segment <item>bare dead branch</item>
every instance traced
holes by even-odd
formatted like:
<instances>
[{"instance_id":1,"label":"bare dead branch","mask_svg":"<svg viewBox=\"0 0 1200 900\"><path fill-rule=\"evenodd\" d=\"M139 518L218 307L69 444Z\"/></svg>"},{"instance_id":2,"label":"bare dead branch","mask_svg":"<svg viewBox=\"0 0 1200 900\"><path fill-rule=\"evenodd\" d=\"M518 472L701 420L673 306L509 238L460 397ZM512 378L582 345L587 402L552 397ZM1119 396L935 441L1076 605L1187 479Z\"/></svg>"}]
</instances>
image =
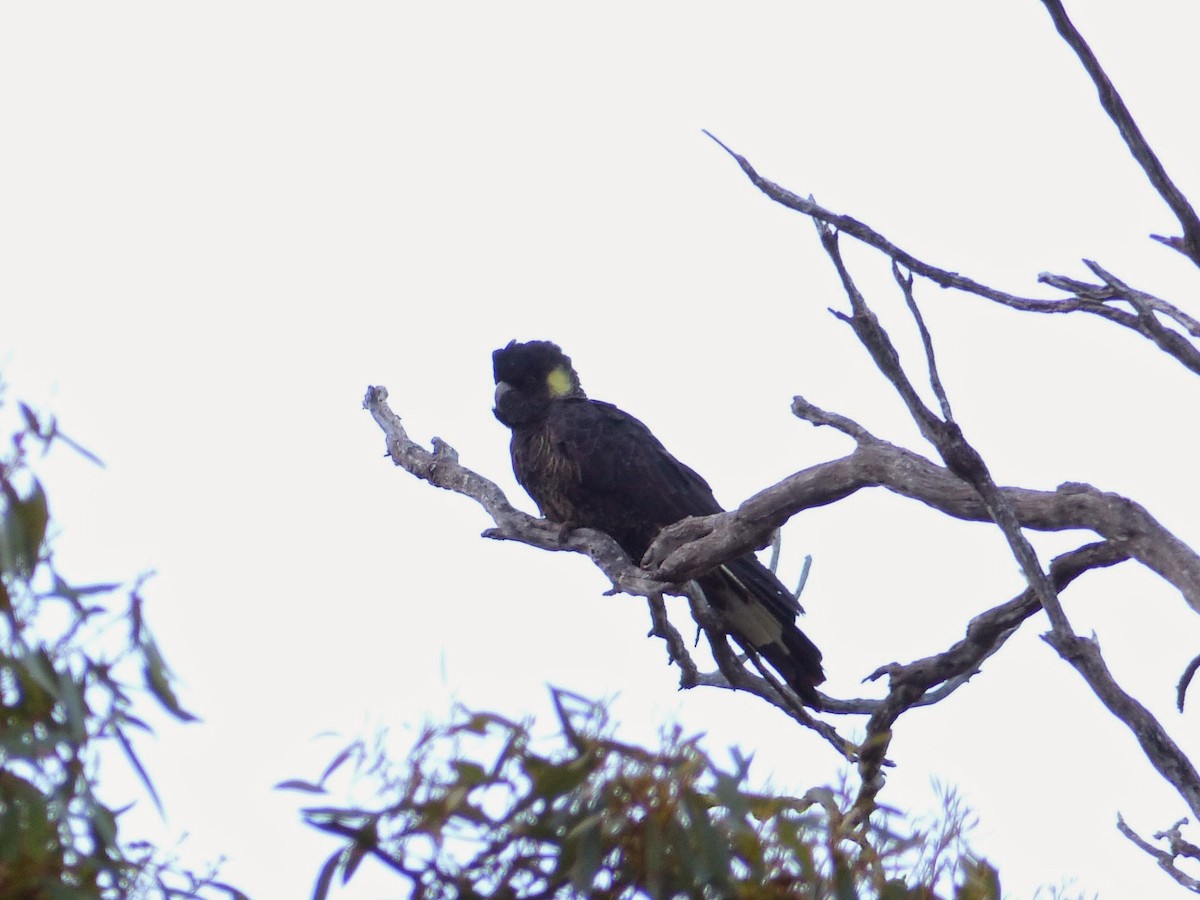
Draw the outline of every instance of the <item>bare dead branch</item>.
<instances>
[{"instance_id":1,"label":"bare dead branch","mask_svg":"<svg viewBox=\"0 0 1200 900\"><path fill-rule=\"evenodd\" d=\"M1119 299L1119 294L1110 287L1103 284L1094 284L1082 281L1067 276L1046 272L1038 274L1038 281L1065 292L1075 294L1080 301L1092 301L1101 302L1113 299Z\"/></svg>"},{"instance_id":2,"label":"bare dead branch","mask_svg":"<svg viewBox=\"0 0 1200 900\"><path fill-rule=\"evenodd\" d=\"M651 616L652 626L648 636L656 636L663 640L668 649L668 663L678 665L680 669L680 689L689 689L700 683L700 673L688 650L682 635L669 620L664 600L661 594L647 598Z\"/></svg>"},{"instance_id":3,"label":"bare dead branch","mask_svg":"<svg viewBox=\"0 0 1200 900\"><path fill-rule=\"evenodd\" d=\"M1085 258L1083 262L1091 271L1101 279L1102 285L1096 285L1094 289L1105 294L1107 298L1125 300L1140 314L1144 308L1161 313L1183 327L1193 336L1200 337L1200 322L1175 306L1153 295L1134 288L1101 266L1096 262Z\"/></svg>"},{"instance_id":4,"label":"bare dead branch","mask_svg":"<svg viewBox=\"0 0 1200 900\"><path fill-rule=\"evenodd\" d=\"M965 638L941 653L903 665L893 663L876 670L867 680L874 680L886 674L889 678L889 693L882 701L843 701L856 712L869 712L859 769L862 788L856 800L860 815L869 815L882 782L879 767L890 742L894 723L907 709L939 702L963 684L978 671L980 665L1001 647L1023 622L1043 608L1033 588L1027 588L1022 594L977 616L967 625ZM1081 547L1057 557L1050 565L1050 577L1056 591L1061 591L1085 571L1115 564L1129 558L1122 548L1110 542L1098 542Z\"/></svg>"},{"instance_id":5,"label":"bare dead branch","mask_svg":"<svg viewBox=\"0 0 1200 900\"><path fill-rule=\"evenodd\" d=\"M1150 182L1176 216L1183 230L1183 240L1159 239L1183 253L1200 267L1200 219L1186 198L1169 177L1157 156L1149 145L1127 107L1091 49L1069 18L1060 0L1042 0L1051 17L1058 32L1079 58L1097 90L1102 107L1116 125L1134 158L1144 170Z\"/></svg>"},{"instance_id":6,"label":"bare dead branch","mask_svg":"<svg viewBox=\"0 0 1200 900\"><path fill-rule=\"evenodd\" d=\"M1177 695L1177 709L1181 714L1184 710L1186 693L1195 674L1200 665L1200 656L1197 656L1188 664L1177 685L1176 693Z\"/></svg>"},{"instance_id":7,"label":"bare dead branch","mask_svg":"<svg viewBox=\"0 0 1200 900\"><path fill-rule=\"evenodd\" d=\"M983 297L1013 308L1046 312L1066 312L1072 310L1063 306L1061 301L1020 296L1001 291L954 272L928 264L894 244L884 236L856 218L835 212L822 206L810 197L804 198L761 176L748 161L709 132L702 132L716 143L737 162L751 182L773 201L824 223L880 251L906 268L946 288L954 288Z\"/></svg>"},{"instance_id":8,"label":"bare dead branch","mask_svg":"<svg viewBox=\"0 0 1200 900\"><path fill-rule=\"evenodd\" d=\"M1189 759L1167 734L1155 717L1141 704L1118 685L1106 666L1096 640L1052 632L1042 636L1057 652L1081 674L1105 706L1132 731L1150 762L1166 781L1174 787L1195 815L1200 816L1200 775Z\"/></svg>"},{"instance_id":9,"label":"bare dead branch","mask_svg":"<svg viewBox=\"0 0 1200 900\"><path fill-rule=\"evenodd\" d=\"M993 653L1013 634L1021 624L1040 610L1041 605L1031 589L1027 589L1015 598L981 613L969 622L963 639L941 653L903 665L893 663L877 670L866 679L872 681L886 674L893 685L901 683L919 688L921 696L912 706L926 705L929 690L961 676L973 674L981 662ZM1128 559L1127 553L1117 544L1103 541L1085 545L1056 557L1050 564L1050 575L1058 591L1062 590L1087 570L1111 566Z\"/></svg>"},{"instance_id":10,"label":"bare dead branch","mask_svg":"<svg viewBox=\"0 0 1200 900\"><path fill-rule=\"evenodd\" d=\"M854 217L832 211L815 202L811 197L804 198L760 175L746 159L706 131L707 135L732 157L755 186L773 201L833 227L838 231L880 251L907 270L946 288L952 288L984 298L1016 310L1051 314L1077 312L1092 314L1116 323L1153 341L1191 371L1200 374L1200 351L1184 339L1156 338L1143 319L1129 311L1111 306L1103 300L1128 298L1108 296L1101 299L1085 294L1066 298L1050 299L1011 294L952 271L929 264L894 244L883 235ZM1062 276L1042 276L1039 281L1061 289Z\"/></svg>"},{"instance_id":11,"label":"bare dead branch","mask_svg":"<svg viewBox=\"0 0 1200 900\"><path fill-rule=\"evenodd\" d=\"M1192 330L1193 335L1200 332L1200 323L1168 304L1134 289L1093 261L1085 259L1084 263L1098 276L1113 293L1114 297L1128 302L1136 311L1137 324L1134 329L1152 341L1161 349L1193 368L1200 367L1200 352L1179 332L1164 327L1155 313L1161 311L1176 321Z\"/></svg>"},{"instance_id":12,"label":"bare dead branch","mask_svg":"<svg viewBox=\"0 0 1200 900\"><path fill-rule=\"evenodd\" d=\"M932 339L916 301L913 289L913 277L911 273L904 274L896 262L892 261L892 273L905 298L906 303L917 325L926 357L930 384L939 403L944 421L953 421L954 418L948 397L941 380L932 343Z\"/></svg>"},{"instance_id":13,"label":"bare dead branch","mask_svg":"<svg viewBox=\"0 0 1200 900\"><path fill-rule=\"evenodd\" d=\"M885 375L904 401L924 437L934 444L949 470L972 487L1004 535L1029 584L1051 622L1052 631L1043 638L1076 669L1109 710L1132 731L1152 765L1174 787L1196 815L1200 815L1200 775L1155 717L1118 685L1105 664L1095 641L1076 636L1062 608L1053 579L1044 571L1033 547L1025 536L1013 504L992 478L984 461L954 421L939 419L922 403L902 367L896 349L855 286L841 258L835 233L828 226L818 225L822 243L840 275L852 309L852 315L844 316L880 371ZM863 821L873 808L880 782L876 758L887 750L895 714L880 712L870 718L859 764L861 784L854 810Z\"/></svg>"},{"instance_id":14,"label":"bare dead branch","mask_svg":"<svg viewBox=\"0 0 1200 900\"><path fill-rule=\"evenodd\" d=\"M1186 817L1174 823L1170 829L1158 832L1152 836L1157 840L1168 840L1172 851L1175 855L1200 860L1200 847L1184 839L1180 829L1190 821Z\"/></svg>"},{"instance_id":15,"label":"bare dead branch","mask_svg":"<svg viewBox=\"0 0 1200 900\"><path fill-rule=\"evenodd\" d=\"M520 542L546 550L579 552L589 556L611 581L614 590L645 597L663 593L683 593L677 586L650 580L632 563L612 538L598 531L579 529L564 533L560 527L517 510L495 483L460 464L456 453L448 444L435 437L432 452L409 439L400 419L387 405L388 389L378 386L368 388L363 404L385 434L387 453L396 465L429 484L475 499L492 518L496 527L483 533L486 537Z\"/></svg>"},{"instance_id":16,"label":"bare dead branch","mask_svg":"<svg viewBox=\"0 0 1200 900\"><path fill-rule=\"evenodd\" d=\"M946 425L924 403L904 371L897 352L881 323L866 303L848 271L840 252L837 232L823 223L815 222L819 237L841 280L851 306L851 315L832 310L834 315L849 325L871 356L877 367L891 383L905 404L923 436L940 451L943 437L940 433Z\"/></svg>"},{"instance_id":17,"label":"bare dead branch","mask_svg":"<svg viewBox=\"0 0 1200 900\"><path fill-rule=\"evenodd\" d=\"M774 530L800 511L833 503L866 488L879 487L920 502L956 519L988 522L990 513L970 486L947 469L911 451L884 441L845 417L822 410L801 396L793 399L793 413L816 425L829 425L854 437L860 444L850 455L806 468L747 499L735 510L707 517L692 517L664 530L647 553L649 573L665 581L682 582L709 571L716 560L732 558L760 546ZM1082 483L1065 483L1052 492L1013 487L999 488L1022 527L1045 531L1080 529L1093 532L1114 543L1179 590L1188 604L1200 613L1200 556L1132 500Z\"/></svg>"},{"instance_id":18,"label":"bare dead branch","mask_svg":"<svg viewBox=\"0 0 1200 900\"><path fill-rule=\"evenodd\" d=\"M1159 849L1136 834L1125 822L1122 817L1118 814L1117 829L1133 843L1156 860L1160 868L1168 874L1182 886L1196 893L1200 893L1200 881L1179 870L1175 864L1175 859L1179 854L1174 852L1173 844L1170 851ZM1177 836L1179 827L1187 821L1183 820L1175 825L1173 831ZM1160 832L1155 835L1155 839L1163 839L1167 833Z\"/></svg>"},{"instance_id":19,"label":"bare dead branch","mask_svg":"<svg viewBox=\"0 0 1200 900\"><path fill-rule=\"evenodd\" d=\"M793 592L793 596L798 602L803 593L805 587L810 573L813 559L811 555L806 555L797 582L797 586Z\"/></svg>"},{"instance_id":20,"label":"bare dead branch","mask_svg":"<svg viewBox=\"0 0 1200 900\"><path fill-rule=\"evenodd\" d=\"M1141 334L1194 372L1200 373L1200 350L1182 334L1164 327L1158 316L1162 316L1182 327L1192 338L1200 338L1200 321L1181 310L1173 304L1146 292L1131 287L1104 270L1098 263L1086 259L1082 262L1103 278L1102 284L1092 284L1061 275L1042 273L1037 277L1040 282L1074 294L1080 308L1106 318ZM1127 303L1134 309L1133 313L1108 304L1114 301Z\"/></svg>"}]
</instances>

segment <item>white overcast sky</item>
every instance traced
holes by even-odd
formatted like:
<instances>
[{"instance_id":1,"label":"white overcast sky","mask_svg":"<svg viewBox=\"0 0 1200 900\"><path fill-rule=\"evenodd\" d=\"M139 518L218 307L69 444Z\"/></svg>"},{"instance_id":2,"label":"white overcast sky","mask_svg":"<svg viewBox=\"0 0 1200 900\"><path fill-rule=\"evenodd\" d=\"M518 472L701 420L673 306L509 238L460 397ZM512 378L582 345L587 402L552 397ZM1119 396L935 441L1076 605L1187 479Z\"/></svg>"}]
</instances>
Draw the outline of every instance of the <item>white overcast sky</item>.
<instances>
[{"instance_id":1,"label":"white overcast sky","mask_svg":"<svg viewBox=\"0 0 1200 900\"><path fill-rule=\"evenodd\" d=\"M777 182L865 220L929 261L1029 294L1041 270L1083 276L1082 256L1197 313L1196 271L1146 235L1175 228L1097 104L1095 92L1038 1L779 3L7 3L0 8L0 362L12 396L40 405L108 463L102 471L60 450L45 467L65 573L80 582L154 571L146 613L201 725L164 724L140 745L189 861L226 856L225 877L259 899L304 897L332 843L299 823L303 797L272 791L277 780L314 776L345 738L388 726L398 738L457 699L514 716L545 712L547 683L616 700L623 736L648 741L668 719L756 754L756 772L796 791L836 778L840 763L828 747L752 698L677 689L639 599L600 596L607 584L585 559L479 539L488 522L475 505L417 482L384 460L382 435L359 405L367 384L384 384L415 439L439 435L529 510L509 471L506 431L491 416L490 350L512 339L554 338L573 356L588 392L633 411L731 505L786 474L849 450L845 441L790 416L794 393L928 453L848 329L825 311L845 303L809 222L766 201L700 129L708 128ZM976 846L999 866L1011 897L1066 879L1111 898L1182 893L1114 829L1117 812L1148 834L1188 814L1082 683L1039 639L1039 616L950 701L901 720L885 802L919 811L933 805L930 775L959 788L981 819ZM1133 495L1186 540L1200 541L1193 477L1200 382L1135 336L1095 319L1028 317L921 284L918 288L959 418L1002 482L1046 489L1073 479ZM930 654L957 638L970 617L1020 591L1021 579L994 528L945 521L923 507L878 492L796 517L785 531L784 579L814 555L803 626L824 650L833 695L879 694L858 681L881 664ZM1200 202L1200 140L1193 95L1200 5L1166 1L1075 0L1070 9L1182 189ZM1130 564L1085 577L1064 596L1077 630L1097 633L1112 666L1188 750L1200 751L1197 712L1173 712L1173 685L1200 645L1200 624L1176 594ZM915 367L913 330L879 260L846 248L857 275ZM404 897L404 884L367 866L342 897ZM117 761L105 783L114 804L138 796ZM143 797L128 826L156 834L165 829ZM1037 537L1047 557L1082 537Z\"/></svg>"}]
</instances>

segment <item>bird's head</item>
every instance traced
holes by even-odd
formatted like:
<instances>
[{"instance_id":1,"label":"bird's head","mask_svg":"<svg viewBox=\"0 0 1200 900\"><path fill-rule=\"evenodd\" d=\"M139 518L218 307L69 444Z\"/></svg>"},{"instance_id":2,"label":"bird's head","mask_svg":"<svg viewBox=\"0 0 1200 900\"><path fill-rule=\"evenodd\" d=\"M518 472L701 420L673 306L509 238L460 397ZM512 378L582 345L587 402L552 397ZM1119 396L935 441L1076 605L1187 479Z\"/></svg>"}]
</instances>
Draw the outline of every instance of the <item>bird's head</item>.
<instances>
[{"instance_id":1,"label":"bird's head","mask_svg":"<svg viewBox=\"0 0 1200 900\"><path fill-rule=\"evenodd\" d=\"M562 399L586 397L570 359L556 344L546 341L532 341L525 343L512 342L493 353L493 366L496 385L494 414L502 423L511 427L532 423L545 416L552 403Z\"/></svg>"}]
</instances>

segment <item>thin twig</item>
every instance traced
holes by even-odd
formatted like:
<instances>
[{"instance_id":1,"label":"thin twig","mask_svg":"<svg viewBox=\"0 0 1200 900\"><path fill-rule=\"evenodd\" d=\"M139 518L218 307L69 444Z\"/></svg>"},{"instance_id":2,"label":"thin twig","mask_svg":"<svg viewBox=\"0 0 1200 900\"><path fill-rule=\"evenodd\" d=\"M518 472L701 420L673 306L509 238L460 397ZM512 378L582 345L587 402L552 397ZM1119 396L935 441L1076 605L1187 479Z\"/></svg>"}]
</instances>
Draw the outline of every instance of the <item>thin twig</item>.
<instances>
[{"instance_id":1,"label":"thin twig","mask_svg":"<svg viewBox=\"0 0 1200 900\"><path fill-rule=\"evenodd\" d=\"M807 582L812 567L813 557L808 553L805 557L795 590L793 592L793 597L799 602Z\"/></svg>"},{"instance_id":2,"label":"thin twig","mask_svg":"<svg viewBox=\"0 0 1200 900\"><path fill-rule=\"evenodd\" d=\"M894 260L892 266L893 277L901 289L908 307L916 323L926 355L930 383L941 408L943 419L948 422L954 421L952 409L939 374L931 336L915 299L913 288L913 278L911 273L904 274Z\"/></svg>"},{"instance_id":3,"label":"thin twig","mask_svg":"<svg viewBox=\"0 0 1200 900\"><path fill-rule=\"evenodd\" d=\"M953 288L977 295L1016 309L1043 312L1068 312L1078 308L1072 302L1016 295L996 289L963 275L924 262L893 243L883 235L854 217L836 212L820 205L814 199L800 196L759 174L746 158L737 153L708 131L703 132L736 161L751 182L773 201L836 228L839 232L850 236L880 251L909 270L947 288Z\"/></svg>"},{"instance_id":4,"label":"thin twig","mask_svg":"<svg viewBox=\"0 0 1200 900\"><path fill-rule=\"evenodd\" d=\"M700 673L689 652L685 641L680 633L669 620L662 594L657 594L647 598L651 616L652 626L648 636L657 636L666 643L668 651L668 663L680 666L680 689L688 689L699 683Z\"/></svg>"},{"instance_id":5,"label":"thin twig","mask_svg":"<svg viewBox=\"0 0 1200 900\"><path fill-rule=\"evenodd\" d=\"M1177 709L1181 714L1184 710L1186 693L1195 674L1200 665L1200 654L1187 665L1177 685L1176 693L1177 695Z\"/></svg>"}]
</instances>

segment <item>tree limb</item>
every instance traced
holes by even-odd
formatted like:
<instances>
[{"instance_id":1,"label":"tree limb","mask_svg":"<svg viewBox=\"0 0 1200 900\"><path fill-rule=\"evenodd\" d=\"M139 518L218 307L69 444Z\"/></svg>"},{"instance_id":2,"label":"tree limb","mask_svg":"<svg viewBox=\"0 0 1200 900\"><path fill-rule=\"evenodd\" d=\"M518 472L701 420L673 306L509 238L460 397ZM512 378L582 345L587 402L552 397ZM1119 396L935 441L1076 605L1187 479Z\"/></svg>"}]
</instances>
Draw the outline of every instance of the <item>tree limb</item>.
<instances>
[{"instance_id":1,"label":"tree limb","mask_svg":"<svg viewBox=\"0 0 1200 900\"><path fill-rule=\"evenodd\" d=\"M715 560L732 558L764 544L772 531L802 510L831 504L865 488L879 487L925 504L951 517L971 521L989 521L987 508L968 484L948 470L911 451L882 440L846 417L827 412L799 396L793 399L793 413L812 424L832 426L858 440L858 447L850 455L806 468L750 497L734 510L706 517L692 517L663 530L646 555L648 572L655 578L680 583L711 570ZM1200 557L1133 500L1080 483L1065 483L1052 492L1005 486L997 489L1011 506L1020 526L1045 531L1086 529L1120 546L1132 557L1174 585L1193 609L1200 613Z\"/></svg>"},{"instance_id":2,"label":"tree limb","mask_svg":"<svg viewBox=\"0 0 1200 900\"><path fill-rule=\"evenodd\" d=\"M952 288L984 298L1019 311L1046 313L1083 312L1099 316L1136 332L1150 340L1193 372L1200 374L1200 350L1181 336L1171 338L1156 334L1143 317L1109 305L1106 300L1127 300L1133 305L1133 298L1112 295L1099 299L1094 293L1059 299L1038 298L1011 294L952 271L927 263L896 245L883 235L854 217L832 211L815 202L811 197L804 198L760 175L749 162L710 133L704 132L735 160L752 183L771 200L805 215L882 252L894 262L944 288ZM1053 287L1061 287L1061 275L1039 279ZM1160 300L1173 311L1173 306Z\"/></svg>"},{"instance_id":3,"label":"tree limb","mask_svg":"<svg viewBox=\"0 0 1200 900\"><path fill-rule=\"evenodd\" d=\"M880 767L891 741L892 727L902 713L911 708L939 702L963 684L978 671L980 665L1000 648L1024 621L1043 608L1033 588L1027 588L1022 594L977 616L968 624L965 637L941 653L903 665L894 663L876 670L867 680L887 675L890 683L888 695L881 701L848 701L849 711L869 713L859 764L862 787L856 800L857 816L866 817L874 807L875 797L883 784ZM1112 542L1097 542L1058 556L1051 564L1049 574L1056 591L1060 591L1086 571L1115 564L1128 558L1124 550Z\"/></svg>"},{"instance_id":4,"label":"tree limb","mask_svg":"<svg viewBox=\"0 0 1200 900\"><path fill-rule=\"evenodd\" d=\"M612 538L600 532L588 529L579 529L564 533L559 526L516 510L495 483L460 464L457 452L443 441L434 437L432 452L412 441L404 429L400 418L387 404L388 391L384 386L368 387L363 403L386 436L387 454L394 463L418 478L438 487L469 497L479 503L495 522L496 527L483 533L485 537L516 541L546 550L579 552L589 556L611 581L614 590L646 597L668 593L683 593L678 586L649 579L628 558Z\"/></svg>"},{"instance_id":5,"label":"tree limb","mask_svg":"<svg viewBox=\"0 0 1200 900\"><path fill-rule=\"evenodd\" d=\"M1120 687L1107 668L1095 639L1052 632L1042 636L1057 652L1081 674L1103 704L1130 729L1153 766L1187 803L1194 815L1200 817L1200 775L1187 756L1169 736L1154 716L1140 703Z\"/></svg>"},{"instance_id":6,"label":"tree limb","mask_svg":"<svg viewBox=\"0 0 1200 900\"><path fill-rule=\"evenodd\" d=\"M1180 251L1200 267L1200 219L1186 198L1169 177L1157 156L1149 145L1127 107L1091 49L1069 18L1060 0L1042 0L1062 38L1076 54L1097 89L1101 105L1117 127L1134 158L1143 169L1149 181L1174 213L1183 230L1183 240L1159 239Z\"/></svg>"}]
</instances>

